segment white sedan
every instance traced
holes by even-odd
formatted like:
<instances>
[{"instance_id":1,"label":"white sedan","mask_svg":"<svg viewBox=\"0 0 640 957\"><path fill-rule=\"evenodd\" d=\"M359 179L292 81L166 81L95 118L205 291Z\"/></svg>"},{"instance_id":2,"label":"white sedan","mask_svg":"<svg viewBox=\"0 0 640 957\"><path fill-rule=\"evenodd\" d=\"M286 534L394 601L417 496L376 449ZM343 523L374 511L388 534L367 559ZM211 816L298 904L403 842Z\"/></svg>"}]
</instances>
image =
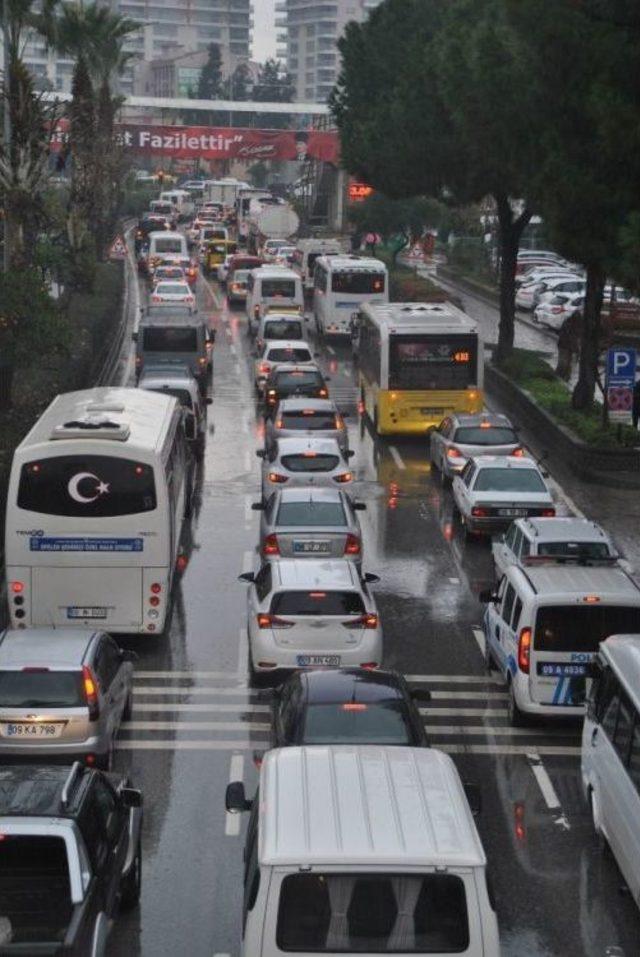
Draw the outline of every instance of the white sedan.
<instances>
[{"instance_id":1,"label":"white sedan","mask_svg":"<svg viewBox=\"0 0 640 957\"><path fill-rule=\"evenodd\" d=\"M534 321L555 330L559 330L568 317L583 308L584 298L583 293L557 293L548 297L544 296L534 310Z\"/></svg>"},{"instance_id":2,"label":"white sedan","mask_svg":"<svg viewBox=\"0 0 640 957\"><path fill-rule=\"evenodd\" d=\"M289 670L319 667L359 667L374 669L381 665L383 638L377 607L367 585L379 580L377 575L367 574L361 576L356 563L339 559L305 560L283 559L275 562L265 563L257 573L246 572L239 579L250 583L248 594L248 629L250 670L253 677L276 672L279 668Z\"/></svg>"},{"instance_id":3,"label":"white sedan","mask_svg":"<svg viewBox=\"0 0 640 957\"><path fill-rule=\"evenodd\" d=\"M226 256L222 263L219 264L217 268L216 275L217 281L221 284L225 284L227 280L230 262L236 254L234 253Z\"/></svg>"},{"instance_id":4,"label":"white sedan","mask_svg":"<svg viewBox=\"0 0 640 957\"><path fill-rule=\"evenodd\" d=\"M516 304L520 309L534 310L544 293L577 292L584 294L585 286L585 279L579 276L568 273L560 276L543 278L523 285L516 294Z\"/></svg>"},{"instance_id":5,"label":"white sedan","mask_svg":"<svg viewBox=\"0 0 640 957\"><path fill-rule=\"evenodd\" d=\"M174 303L188 306L195 311L196 307L196 296L187 282L162 281L158 283L153 289L150 296L150 303L153 305L165 303Z\"/></svg>"},{"instance_id":6,"label":"white sedan","mask_svg":"<svg viewBox=\"0 0 640 957\"><path fill-rule=\"evenodd\" d=\"M258 356L255 361L254 372L255 387L258 393L262 394L266 381L274 366L282 362L302 365L306 364L315 366L315 361L309 345L305 341L287 340L267 340L258 347Z\"/></svg>"},{"instance_id":7,"label":"white sedan","mask_svg":"<svg viewBox=\"0 0 640 957\"><path fill-rule=\"evenodd\" d=\"M344 487L353 483L354 477L347 460L355 454L350 450L345 452L340 446L335 438L315 438L306 436L281 438L273 441L267 449L260 449L255 453L262 461L261 492L265 502L275 489L285 487Z\"/></svg>"},{"instance_id":8,"label":"white sedan","mask_svg":"<svg viewBox=\"0 0 640 957\"><path fill-rule=\"evenodd\" d=\"M485 456L469 459L462 472L454 477L452 488L454 500L466 532L489 535L506 530L513 520L520 517L555 517L556 511L551 493L537 464L531 459L506 456Z\"/></svg>"}]
</instances>

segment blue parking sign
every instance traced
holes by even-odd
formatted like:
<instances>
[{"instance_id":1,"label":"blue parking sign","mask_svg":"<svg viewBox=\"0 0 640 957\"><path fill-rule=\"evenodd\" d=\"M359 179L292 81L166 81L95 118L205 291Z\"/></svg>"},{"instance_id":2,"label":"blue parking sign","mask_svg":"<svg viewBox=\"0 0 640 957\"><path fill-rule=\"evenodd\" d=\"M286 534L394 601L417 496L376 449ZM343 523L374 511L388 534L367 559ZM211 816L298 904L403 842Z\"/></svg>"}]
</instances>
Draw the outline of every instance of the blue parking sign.
<instances>
[{"instance_id":1,"label":"blue parking sign","mask_svg":"<svg viewBox=\"0 0 640 957\"><path fill-rule=\"evenodd\" d=\"M606 386L621 386L633 389L635 382L637 357L635 348L617 347L611 347L607 352L606 375Z\"/></svg>"}]
</instances>

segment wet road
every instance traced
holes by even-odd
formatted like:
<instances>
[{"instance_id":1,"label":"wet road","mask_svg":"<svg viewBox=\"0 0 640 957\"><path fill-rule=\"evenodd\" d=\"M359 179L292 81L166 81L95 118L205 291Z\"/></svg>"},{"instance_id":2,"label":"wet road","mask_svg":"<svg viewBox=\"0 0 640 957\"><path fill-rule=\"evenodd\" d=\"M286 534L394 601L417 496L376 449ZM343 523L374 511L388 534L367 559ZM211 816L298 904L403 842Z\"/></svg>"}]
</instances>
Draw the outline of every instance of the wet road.
<instances>
[{"instance_id":1,"label":"wet road","mask_svg":"<svg viewBox=\"0 0 640 957\"><path fill-rule=\"evenodd\" d=\"M359 497L368 503L362 518L366 569L382 576L375 590L385 632L385 665L399 669L431 688L433 700L423 715L434 745L451 752L464 780L481 784L484 806L478 822L491 867L504 953L510 957L609 955L639 956L640 916L629 896L620 892L621 878L611 857L600 853L579 788L579 728L508 728L505 691L497 675L484 672L477 591L492 581L493 569L487 544L465 543L453 518L451 496L430 473L423 441L376 440L357 414L354 372L347 347L318 345L332 394L348 418ZM176 592L173 616L165 637L128 640L139 653L133 719L122 730L117 763L145 793L143 894L139 910L116 921L108 952L113 957L238 956L240 943L242 838L245 822L224 814L224 790L230 778L243 777L251 793L256 781L253 753L264 747L267 738L268 692L248 689L245 590L236 575L256 565L257 514L249 508L259 495L259 470L255 450L261 443L261 423L253 397L251 348L242 311L228 311L214 283L212 294L202 281L199 296L217 331L214 367L214 402L209 411L209 432L197 503L189 534L189 564ZM561 508L569 508L558 489Z\"/></svg>"}]
</instances>

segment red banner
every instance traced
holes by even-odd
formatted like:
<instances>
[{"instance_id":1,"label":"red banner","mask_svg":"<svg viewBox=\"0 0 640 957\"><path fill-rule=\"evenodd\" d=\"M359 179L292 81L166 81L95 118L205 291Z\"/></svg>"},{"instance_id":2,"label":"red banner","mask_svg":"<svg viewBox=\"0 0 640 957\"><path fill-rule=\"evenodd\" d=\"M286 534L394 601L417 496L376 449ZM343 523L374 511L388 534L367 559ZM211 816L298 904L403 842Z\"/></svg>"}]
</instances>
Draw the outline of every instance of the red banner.
<instances>
[{"instance_id":1,"label":"red banner","mask_svg":"<svg viewBox=\"0 0 640 957\"><path fill-rule=\"evenodd\" d=\"M252 161L272 159L301 161L307 157L336 164L339 156L339 145L337 131L317 131L269 130L242 128L187 126L123 125L118 128L124 147L138 153L149 155L161 155L167 158L198 158L209 160L234 159Z\"/></svg>"}]
</instances>

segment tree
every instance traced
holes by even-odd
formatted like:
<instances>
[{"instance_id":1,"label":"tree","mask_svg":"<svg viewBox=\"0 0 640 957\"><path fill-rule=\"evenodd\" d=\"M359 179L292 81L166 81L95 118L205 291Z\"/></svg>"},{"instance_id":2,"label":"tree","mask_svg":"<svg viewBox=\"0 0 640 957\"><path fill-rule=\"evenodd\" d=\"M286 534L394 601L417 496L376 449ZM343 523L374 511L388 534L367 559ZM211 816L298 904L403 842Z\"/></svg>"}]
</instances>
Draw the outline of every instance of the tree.
<instances>
[{"instance_id":1,"label":"tree","mask_svg":"<svg viewBox=\"0 0 640 957\"><path fill-rule=\"evenodd\" d=\"M211 43L208 47L208 59L203 67L199 77L197 91L197 99L214 100L220 98L222 83L222 60L220 48L219 44Z\"/></svg>"},{"instance_id":2,"label":"tree","mask_svg":"<svg viewBox=\"0 0 640 957\"><path fill-rule=\"evenodd\" d=\"M375 192L362 202L353 205L349 211L349 219L361 233L372 232L380 233L385 241L399 234L402 240L393 251L394 261L405 246L421 237L426 227L437 227L442 215L442 207L438 202L427 197L415 197L404 200L392 199L381 193Z\"/></svg>"},{"instance_id":3,"label":"tree","mask_svg":"<svg viewBox=\"0 0 640 957\"><path fill-rule=\"evenodd\" d=\"M284 103L291 102L295 91L289 75L284 71L279 61L272 59L268 59L261 65L257 80L253 87L252 98L257 102L273 102ZM289 117L285 114L261 114L261 122L272 128L288 128L290 124Z\"/></svg>"}]
</instances>

